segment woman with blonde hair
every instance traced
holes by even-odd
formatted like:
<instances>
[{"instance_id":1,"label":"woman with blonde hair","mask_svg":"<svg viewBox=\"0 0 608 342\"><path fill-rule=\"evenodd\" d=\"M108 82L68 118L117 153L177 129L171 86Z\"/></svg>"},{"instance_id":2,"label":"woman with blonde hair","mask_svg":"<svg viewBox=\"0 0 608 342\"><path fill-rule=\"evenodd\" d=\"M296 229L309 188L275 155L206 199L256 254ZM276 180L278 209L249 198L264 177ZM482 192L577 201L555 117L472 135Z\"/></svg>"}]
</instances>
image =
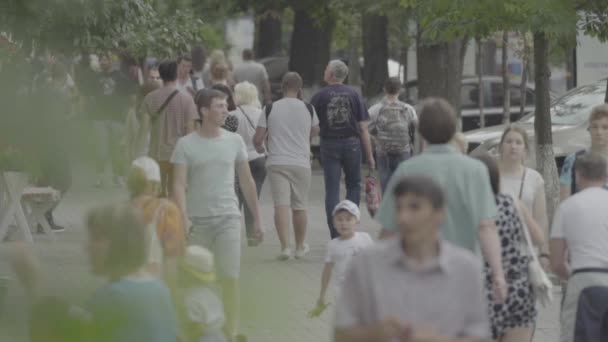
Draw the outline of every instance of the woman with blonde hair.
<instances>
[{"instance_id":1,"label":"woman with blonde hair","mask_svg":"<svg viewBox=\"0 0 608 342\"><path fill-rule=\"evenodd\" d=\"M258 196L259 197L266 175L266 169L265 165L266 159L265 155L257 152L253 142L253 138L255 134L257 123L262 113L256 86L249 82L241 82L235 86L234 98L237 109L229 113L239 119L237 133L244 139L247 148L249 164L253 178L256 184ZM254 224L253 216L246 204L243 195L237 187L240 204L244 211L247 238L249 246L256 246L260 241L254 237L253 222Z\"/></svg>"},{"instance_id":2,"label":"woman with blonde hair","mask_svg":"<svg viewBox=\"0 0 608 342\"><path fill-rule=\"evenodd\" d=\"M520 202L522 209L530 213L532 218L542 229L542 240L544 243L539 246L540 252L540 261L547 270L549 266L547 236L548 238L548 223L546 207L546 202L543 177L535 170L524 165L530 148L527 132L519 126L511 125L505 129L501 138L499 145L499 156L498 163L500 171L500 176L501 192L510 195ZM529 225L533 223L525 222Z\"/></svg>"},{"instance_id":3,"label":"woman with blonde hair","mask_svg":"<svg viewBox=\"0 0 608 342\"><path fill-rule=\"evenodd\" d=\"M133 205L142 211L144 221L149 228L151 237L145 269L153 275L162 277L173 290L176 281L177 261L184 254L185 248L185 229L183 225L181 213L175 204L167 200L158 197L160 188L160 168L156 161L148 157L141 157L133 161L128 177L128 187Z\"/></svg>"}]
</instances>

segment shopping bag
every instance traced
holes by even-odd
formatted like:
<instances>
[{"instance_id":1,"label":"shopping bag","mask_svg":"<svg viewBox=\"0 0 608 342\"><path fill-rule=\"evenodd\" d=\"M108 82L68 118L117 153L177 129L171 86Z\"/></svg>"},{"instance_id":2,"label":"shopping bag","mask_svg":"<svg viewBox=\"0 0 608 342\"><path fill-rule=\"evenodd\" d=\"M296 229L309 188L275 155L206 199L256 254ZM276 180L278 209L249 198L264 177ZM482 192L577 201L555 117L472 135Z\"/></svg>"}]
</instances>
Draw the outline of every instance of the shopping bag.
<instances>
[{"instance_id":1,"label":"shopping bag","mask_svg":"<svg viewBox=\"0 0 608 342\"><path fill-rule=\"evenodd\" d=\"M380 205L381 200L380 189L378 184L378 180L369 173L365 180L365 184L366 202L368 211L371 217L373 218L378 210Z\"/></svg>"}]
</instances>

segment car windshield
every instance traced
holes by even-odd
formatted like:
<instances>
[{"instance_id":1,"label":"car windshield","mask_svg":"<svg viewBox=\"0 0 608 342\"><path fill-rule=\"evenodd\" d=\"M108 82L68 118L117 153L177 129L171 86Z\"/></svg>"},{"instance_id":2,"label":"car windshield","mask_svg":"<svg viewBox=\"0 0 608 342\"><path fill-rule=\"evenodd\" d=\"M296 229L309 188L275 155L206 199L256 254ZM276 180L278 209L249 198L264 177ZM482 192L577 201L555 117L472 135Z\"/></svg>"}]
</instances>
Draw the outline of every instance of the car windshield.
<instances>
[{"instance_id":1,"label":"car windshield","mask_svg":"<svg viewBox=\"0 0 608 342\"><path fill-rule=\"evenodd\" d=\"M606 80L577 88L556 99L551 106L551 119L553 125L578 125L583 124L587 121L593 107L603 103L606 90ZM520 120L524 123L533 123L535 118L534 111Z\"/></svg>"}]
</instances>

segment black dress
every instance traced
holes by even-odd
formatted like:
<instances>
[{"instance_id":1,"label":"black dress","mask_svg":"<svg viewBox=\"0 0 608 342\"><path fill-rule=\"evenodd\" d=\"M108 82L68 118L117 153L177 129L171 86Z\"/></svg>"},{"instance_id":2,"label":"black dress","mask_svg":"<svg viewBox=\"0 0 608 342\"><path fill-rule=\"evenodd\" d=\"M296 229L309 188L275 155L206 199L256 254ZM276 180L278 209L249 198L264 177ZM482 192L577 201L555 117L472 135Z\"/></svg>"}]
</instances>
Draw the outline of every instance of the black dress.
<instances>
[{"instance_id":1,"label":"black dress","mask_svg":"<svg viewBox=\"0 0 608 342\"><path fill-rule=\"evenodd\" d=\"M486 286L486 292L488 301L492 334L494 339L501 337L510 329L516 328L533 327L536 317L535 296L529 279L528 266L530 258L525 247L525 238L523 234L523 225L512 197L502 194L498 194L495 199L498 210L498 215L496 222L502 250L502 263L508 290L507 300L503 304L495 303L491 273L488 263L485 264Z\"/></svg>"}]
</instances>

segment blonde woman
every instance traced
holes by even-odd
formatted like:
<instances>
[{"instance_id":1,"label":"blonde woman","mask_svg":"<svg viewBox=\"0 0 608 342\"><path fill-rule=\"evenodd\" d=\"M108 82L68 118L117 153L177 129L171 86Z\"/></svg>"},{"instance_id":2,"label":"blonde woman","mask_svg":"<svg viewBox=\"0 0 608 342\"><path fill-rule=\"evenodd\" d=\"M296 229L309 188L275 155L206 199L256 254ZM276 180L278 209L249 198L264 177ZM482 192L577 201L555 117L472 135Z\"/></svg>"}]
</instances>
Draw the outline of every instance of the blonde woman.
<instances>
[{"instance_id":1,"label":"blonde woman","mask_svg":"<svg viewBox=\"0 0 608 342\"><path fill-rule=\"evenodd\" d=\"M257 189L258 197L266 177L266 169L265 165L266 159L265 155L257 152L253 142L257 124L262 113L256 86L249 82L243 82L235 85L234 98L237 109L229 113L239 119L237 132L244 140L247 148L249 164ZM239 189L238 193L240 204L244 211L245 218L246 232L249 246L257 245L260 242L254 236L253 224L254 222L252 214L244 200L243 195Z\"/></svg>"},{"instance_id":2,"label":"blonde woman","mask_svg":"<svg viewBox=\"0 0 608 342\"><path fill-rule=\"evenodd\" d=\"M547 270L549 265L547 240L548 232L548 223L544 185L544 181L541 175L535 170L524 165L530 147L528 135L525 130L517 126L509 126L504 130L499 146L500 156L498 162L500 173L501 192L508 194L519 200L525 216L530 216L534 223L529 220L524 218L528 226L537 223L541 228L543 236L538 238L544 242L539 246L540 254L540 261ZM529 213L532 215L525 215Z\"/></svg>"}]
</instances>

